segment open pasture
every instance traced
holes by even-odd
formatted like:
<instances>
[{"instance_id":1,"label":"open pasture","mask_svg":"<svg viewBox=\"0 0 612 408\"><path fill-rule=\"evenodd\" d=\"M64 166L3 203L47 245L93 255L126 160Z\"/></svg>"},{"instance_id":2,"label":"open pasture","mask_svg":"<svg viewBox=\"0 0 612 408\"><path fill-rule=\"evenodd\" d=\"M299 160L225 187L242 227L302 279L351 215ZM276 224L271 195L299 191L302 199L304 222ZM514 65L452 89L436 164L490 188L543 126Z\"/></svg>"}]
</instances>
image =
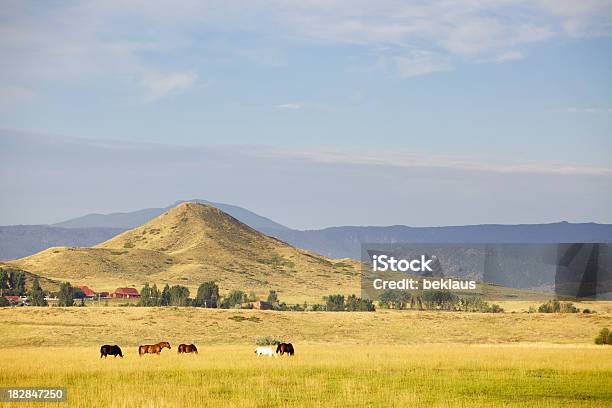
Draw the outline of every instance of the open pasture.
<instances>
[{"instance_id":1,"label":"open pasture","mask_svg":"<svg viewBox=\"0 0 612 408\"><path fill-rule=\"evenodd\" d=\"M365 313L307 313L193 309L97 308L0 309L0 329L4 338L4 346L0 351L0 385L5 386L67 386L69 407L173 407L196 406L227 407L345 407L350 406L421 407L612 407L612 347L594 346L591 341L599 327L612 325L612 317L605 313L593 315L557 315L438 313L385 312ZM255 355L255 337L265 335L278 336L294 343L296 356L271 357ZM138 356L138 345L153 341L169 340L173 346L159 355ZM100 358L99 346L106 343L121 345L125 358ZM177 355L178 342L197 343L199 354ZM57 404L19 403L11 406L63 406Z\"/></svg>"},{"instance_id":2,"label":"open pasture","mask_svg":"<svg viewBox=\"0 0 612 408\"><path fill-rule=\"evenodd\" d=\"M297 348L295 357L256 357L250 345L211 346L203 348L199 355L177 355L175 351L164 350L160 356L153 355L140 357L130 348L124 357L101 359L95 346L71 348L28 348L18 351L5 349L0 352L3 369L0 373L0 383L5 386L67 386L70 406L81 407L101 406L110 407L174 407L197 406L232 407L280 407L295 406L318 407L396 406L471 407L607 407L612 405L612 350L599 347L559 346L504 347L496 346L433 345L415 346L368 345L316 345L305 344Z\"/></svg>"}]
</instances>

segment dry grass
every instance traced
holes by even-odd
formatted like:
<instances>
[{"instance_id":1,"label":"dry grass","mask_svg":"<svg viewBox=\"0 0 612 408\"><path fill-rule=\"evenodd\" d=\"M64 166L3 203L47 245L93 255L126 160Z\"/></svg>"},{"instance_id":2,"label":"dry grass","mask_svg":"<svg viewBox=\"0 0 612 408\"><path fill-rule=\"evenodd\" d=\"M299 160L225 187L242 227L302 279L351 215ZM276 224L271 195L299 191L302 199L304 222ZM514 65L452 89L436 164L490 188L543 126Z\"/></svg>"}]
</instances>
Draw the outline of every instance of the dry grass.
<instances>
[{"instance_id":1,"label":"dry grass","mask_svg":"<svg viewBox=\"0 0 612 408\"><path fill-rule=\"evenodd\" d=\"M140 308L112 307L56 308L0 308L0 331L3 335L3 347L0 351L0 383L4 386L67 386L70 407L183 407L198 406L231 407L345 407L349 406L394 407L612 407L612 347L593 346L592 340L599 328L612 325L612 316L606 313L593 315L487 314L381 311L373 313L307 313L176 308ZM297 349L294 357L257 357L253 354L255 337L264 335L279 336L291 341ZM137 357L137 344L162 340L172 342L173 350L164 350L160 356ZM105 343L121 345L126 358L99 359L99 346ZM180 342L195 342L200 350L200 355L176 355L176 345Z\"/></svg>"},{"instance_id":2,"label":"dry grass","mask_svg":"<svg viewBox=\"0 0 612 408\"><path fill-rule=\"evenodd\" d=\"M0 383L6 386L67 386L69 407L189 407L194 406L229 407L355 407L359 406L384 407L429 406L429 407L609 407L612 403L612 348L550 347L515 347L511 348L447 345L403 346L363 345L342 346L304 345L297 344L295 357L256 357L251 346L203 346L199 355L177 355L174 350L166 350L159 356L138 357L132 349L124 358L99 359L98 347L54 348L25 348L16 353L9 349L0 350L3 369L0 373Z\"/></svg>"},{"instance_id":3,"label":"dry grass","mask_svg":"<svg viewBox=\"0 0 612 408\"><path fill-rule=\"evenodd\" d=\"M3 345L7 347L26 346L63 346L68 338L71 344L82 346L115 343L126 346L136 346L144 342L166 340L173 342L192 342L205 345L224 344L253 344L257 337L267 335L281 337L296 343L333 344L416 344L439 343L488 344L512 344L523 343L591 345L598 331L603 327L612 327L612 315L606 313L588 314L541 314L509 313L497 314L442 312L379 311L375 312L282 312L247 310L218 310L194 308L161 308L105 307L65 308L0 308L0 330L3 334ZM237 315L248 319L234 319Z\"/></svg>"}]
</instances>

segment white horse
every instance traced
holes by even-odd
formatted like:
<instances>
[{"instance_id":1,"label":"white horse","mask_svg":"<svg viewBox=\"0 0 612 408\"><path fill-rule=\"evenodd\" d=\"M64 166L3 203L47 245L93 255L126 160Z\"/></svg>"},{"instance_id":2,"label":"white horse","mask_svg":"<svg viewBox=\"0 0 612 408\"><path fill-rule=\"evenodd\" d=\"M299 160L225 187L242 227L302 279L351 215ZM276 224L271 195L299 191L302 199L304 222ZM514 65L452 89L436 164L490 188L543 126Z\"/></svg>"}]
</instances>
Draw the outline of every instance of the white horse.
<instances>
[{"instance_id":1,"label":"white horse","mask_svg":"<svg viewBox=\"0 0 612 408\"><path fill-rule=\"evenodd\" d=\"M276 352L275 354L271 347L259 347L255 349L255 354L256 352L257 356L275 356L276 358Z\"/></svg>"}]
</instances>

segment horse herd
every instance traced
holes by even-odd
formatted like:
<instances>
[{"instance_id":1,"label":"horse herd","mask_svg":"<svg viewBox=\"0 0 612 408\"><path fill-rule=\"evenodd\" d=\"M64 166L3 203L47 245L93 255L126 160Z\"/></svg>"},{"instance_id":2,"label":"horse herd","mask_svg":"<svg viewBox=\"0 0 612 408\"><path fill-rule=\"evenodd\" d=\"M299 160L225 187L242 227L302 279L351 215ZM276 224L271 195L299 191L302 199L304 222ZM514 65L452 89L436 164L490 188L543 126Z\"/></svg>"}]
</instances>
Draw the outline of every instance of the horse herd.
<instances>
[{"instance_id":1,"label":"horse herd","mask_svg":"<svg viewBox=\"0 0 612 408\"><path fill-rule=\"evenodd\" d=\"M271 347L259 347L255 349L255 354L259 356L274 356L287 354L293 356L295 351L293 345L290 343L278 343L275 353ZM148 345L140 345L138 350L141 357L145 354L154 354L159 355L164 348L172 349L170 343L164 341L156 344ZM117 345L103 345L100 349L100 358L110 355L115 357L120 356L122 359L123 355L121 348ZM178 347L178 353L193 353L198 354L198 348L193 344L180 344Z\"/></svg>"}]
</instances>

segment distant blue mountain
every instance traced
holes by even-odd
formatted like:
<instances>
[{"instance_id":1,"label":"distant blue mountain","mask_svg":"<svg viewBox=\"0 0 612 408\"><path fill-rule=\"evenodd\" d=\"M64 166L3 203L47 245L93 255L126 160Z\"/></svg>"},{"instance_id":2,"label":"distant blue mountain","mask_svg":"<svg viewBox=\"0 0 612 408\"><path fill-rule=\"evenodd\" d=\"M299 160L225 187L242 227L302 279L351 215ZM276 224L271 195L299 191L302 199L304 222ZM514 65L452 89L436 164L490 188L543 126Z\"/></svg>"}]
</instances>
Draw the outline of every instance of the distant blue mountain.
<instances>
[{"instance_id":1,"label":"distant blue mountain","mask_svg":"<svg viewBox=\"0 0 612 408\"><path fill-rule=\"evenodd\" d=\"M237 219L243 223L257 230L264 228L267 230L288 230L288 228L269 219L259 215L241 207L222 203L217 203L199 199L179 201L165 208L149 208L131 212L104 214L91 214L54 224L53 226L68 228L109 227L116 228L131 229L141 225L160 215L170 209L186 201L196 202L213 206L221 210Z\"/></svg>"},{"instance_id":2,"label":"distant blue mountain","mask_svg":"<svg viewBox=\"0 0 612 408\"><path fill-rule=\"evenodd\" d=\"M0 226L0 260L5 260L21 258L41 251L53 246L92 246L109 239L125 230L122 228L101 228L97 227L87 228L64 228L45 225L17 225L13 226Z\"/></svg>"},{"instance_id":3,"label":"distant blue mountain","mask_svg":"<svg viewBox=\"0 0 612 408\"><path fill-rule=\"evenodd\" d=\"M301 248L307 249L332 258L347 258L360 259L361 243L562 243L585 242L612 242L612 225L607 224L558 222L560 223L542 224L501 225L490 224L484 225L437 227L410 227L406 226L366 227L351 226L302 231L292 230L261 230L265 233Z\"/></svg>"},{"instance_id":4,"label":"distant blue mountain","mask_svg":"<svg viewBox=\"0 0 612 408\"><path fill-rule=\"evenodd\" d=\"M612 225L607 224L562 222L549 224L495 225L450 226L446 227L413 227L403 226L369 227L349 226L303 231L290 229L272 220L237 206L197 199L188 201L198 202L215 206L247 225L267 235L275 237L297 247L303 248L333 258L348 258L359 259L361 243L535 243L612 242ZM52 246L91 246L104 241L128 229L134 228L143 224L184 201L180 201L164 208L151 208L130 212L106 214L91 214L72 219L49 226L16 226L0 227L0 259L14 259L27 256Z\"/></svg>"}]
</instances>

